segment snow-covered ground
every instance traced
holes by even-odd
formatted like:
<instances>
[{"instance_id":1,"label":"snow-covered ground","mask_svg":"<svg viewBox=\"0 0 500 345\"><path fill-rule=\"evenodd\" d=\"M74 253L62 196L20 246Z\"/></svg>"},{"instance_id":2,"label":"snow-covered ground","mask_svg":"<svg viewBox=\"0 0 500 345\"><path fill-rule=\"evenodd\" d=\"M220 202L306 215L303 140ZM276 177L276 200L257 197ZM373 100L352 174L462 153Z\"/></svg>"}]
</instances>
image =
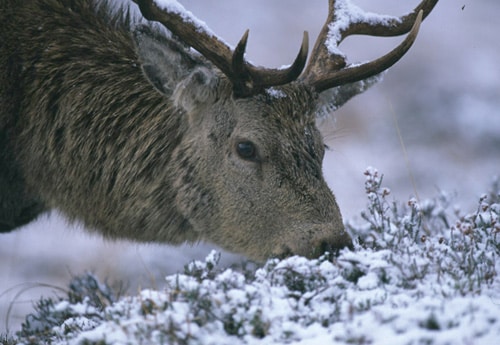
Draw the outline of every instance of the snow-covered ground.
<instances>
[{"instance_id":1,"label":"snow-covered ground","mask_svg":"<svg viewBox=\"0 0 500 345\"><path fill-rule=\"evenodd\" d=\"M479 200L475 211L458 217L451 212L448 198L442 194L436 198L420 202L413 198L406 203L394 203L380 173L372 167L365 172L365 190L368 201L362 220L348 225L355 239L355 251L343 250L338 257L308 260L302 257L269 260L264 267L254 270L244 269L236 271L217 267L218 255L214 250L204 261L196 261L187 265L183 273L167 276L163 288L143 290L136 294L120 298L110 287L99 283L93 275L83 275L72 280L66 293L59 292L59 297L45 298L37 303L36 311L28 317L19 334L20 345L37 344L71 345L92 344L121 345L148 344L359 344L496 345L500 336L500 219L500 182Z\"/></svg>"},{"instance_id":2,"label":"snow-covered ground","mask_svg":"<svg viewBox=\"0 0 500 345\"><path fill-rule=\"evenodd\" d=\"M328 153L324 167L327 179L335 193L345 218L350 219L356 216L365 204L363 171L370 165L378 167L383 172L395 198L404 201L412 194L424 199L434 196L439 188L456 195L453 203L468 211L475 206L478 196L486 191L493 176L500 174L500 48L498 42L500 1L495 0L440 1L424 24L413 48L386 76L383 82L350 102L335 113L334 129L325 129L325 135L332 150ZM55 289L25 284L37 282L64 287L72 274L78 274L90 268L101 279L130 281L131 292L138 288L163 287L165 274L177 272L192 258L203 259L212 247L208 245L173 247L158 245L140 245L123 242L112 243L86 233L77 227L69 226L56 213L18 231L0 236L0 332L5 331L5 314L10 310L9 323L11 330L16 330L25 313L31 309L32 301L42 295L51 295ZM327 1L277 0L271 2L264 0L222 0L215 2L187 0L179 1L228 42L235 44L246 29L250 29L248 56L256 65L280 66L292 60L299 46L303 30L308 30L311 38L316 37L323 23L327 8ZM342 45L353 61L361 61L383 55L402 39L362 39L354 36ZM372 11L397 15L413 8L419 1L381 0L355 0L359 6ZM236 256L223 253L221 266L241 259ZM398 129L405 145L400 144Z\"/></svg>"}]
</instances>

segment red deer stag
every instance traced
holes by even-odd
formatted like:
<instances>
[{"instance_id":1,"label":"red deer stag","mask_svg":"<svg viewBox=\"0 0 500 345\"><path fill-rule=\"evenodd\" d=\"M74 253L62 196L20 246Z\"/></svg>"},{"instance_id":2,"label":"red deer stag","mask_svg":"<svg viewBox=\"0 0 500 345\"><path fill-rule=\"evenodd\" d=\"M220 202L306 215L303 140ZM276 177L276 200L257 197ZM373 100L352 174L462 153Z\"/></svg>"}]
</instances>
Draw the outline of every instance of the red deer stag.
<instances>
[{"instance_id":1,"label":"red deer stag","mask_svg":"<svg viewBox=\"0 0 500 345\"><path fill-rule=\"evenodd\" d=\"M365 13L345 0L330 0L328 18L313 49L307 67L308 37L306 32L298 55L288 69L270 69L254 66L244 59L248 31L233 50L187 15L174 3L135 0L144 18L156 23L143 24L128 11L113 9L109 1L87 0L0 0L0 231L7 232L31 221L44 211L58 209L71 220L77 220L108 237L176 244L204 240L255 259L296 254L312 257L353 244L345 231L337 203L322 175L324 144L314 119L320 109L337 107L375 82L378 75L399 60L414 42L421 21L431 12L438 0L424 0L409 14L400 18ZM348 35L394 36L409 33L407 38L394 50L374 61L350 66L337 47Z\"/></svg>"}]
</instances>

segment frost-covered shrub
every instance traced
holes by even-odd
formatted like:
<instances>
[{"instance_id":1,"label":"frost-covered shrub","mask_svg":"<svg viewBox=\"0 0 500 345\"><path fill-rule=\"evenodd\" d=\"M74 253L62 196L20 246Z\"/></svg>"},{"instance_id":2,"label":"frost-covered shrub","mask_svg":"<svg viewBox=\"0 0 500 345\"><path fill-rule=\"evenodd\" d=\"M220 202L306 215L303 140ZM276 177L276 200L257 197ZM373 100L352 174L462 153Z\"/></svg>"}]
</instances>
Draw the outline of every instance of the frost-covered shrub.
<instances>
[{"instance_id":1,"label":"frost-covered shrub","mask_svg":"<svg viewBox=\"0 0 500 345\"><path fill-rule=\"evenodd\" d=\"M494 183L492 191L480 198L477 211L463 216L448 211L450 202L444 193L435 199L422 202L412 199L403 204L390 200L390 189L382 187L382 177L374 168L365 171L368 206L357 221L346 223L356 243L354 251L344 250L334 259L327 253L319 259L310 260L300 257L293 257L283 260L272 259L256 270L238 270L218 267L219 254L211 252L204 261L196 261L187 265L183 273L166 277L165 287L160 290L143 290L138 295L119 298L106 284L101 284L91 275L85 275L71 282L67 297L41 300L26 321L18 335L20 344L68 344L83 345L140 344L279 344L307 343L326 344L496 344L500 336L500 280L498 275L500 248L500 191L498 182Z\"/></svg>"},{"instance_id":2,"label":"frost-covered shrub","mask_svg":"<svg viewBox=\"0 0 500 345\"><path fill-rule=\"evenodd\" d=\"M11 337L9 337L5 335L0 335L0 344L5 345L14 345L18 343Z\"/></svg>"},{"instance_id":3,"label":"frost-covered shrub","mask_svg":"<svg viewBox=\"0 0 500 345\"><path fill-rule=\"evenodd\" d=\"M440 293L447 294L479 292L483 286L487 286L497 274L496 265L500 251L500 192L498 178L492 185L492 190L480 198L477 210L473 213L463 216L455 215L456 221L450 221L451 215L446 212L450 204L447 195L443 193L433 200L428 200L420 203L413 199L402 205L394 201L389 201L390 190L382 187L382 176L374 169L366 169L365 190L369 199L368 210L360 213L364 223L347 223L350 232L359 236L359 243L362 248L381 251L390 250L389 261L396 269L397 277L385 277L398 281L398 284L411 286L422 280L436 279L436 289L441 289ZM447 292L448 287L451 291Z\"/></svg>"},{"instance_id":4,"label":"frost-covered shrub","mask_svg":"<svg viewBox=\"0 0 500 345\"><path fill-rule=\"evenodd\" d=\"M106 307L118 300L120 292L119 288L114 291L106 284L101 284L93 274L87 273L81 276L74 277L69 284L69 287L66 298L59 299L51 298L43 298L38 301L35 306L35 312L27 316L22 326L20 334L26 344L51 344L52 342L54 333L71 334L94 328L105 320L103 313Z\"/></svg>"}]
</instances>

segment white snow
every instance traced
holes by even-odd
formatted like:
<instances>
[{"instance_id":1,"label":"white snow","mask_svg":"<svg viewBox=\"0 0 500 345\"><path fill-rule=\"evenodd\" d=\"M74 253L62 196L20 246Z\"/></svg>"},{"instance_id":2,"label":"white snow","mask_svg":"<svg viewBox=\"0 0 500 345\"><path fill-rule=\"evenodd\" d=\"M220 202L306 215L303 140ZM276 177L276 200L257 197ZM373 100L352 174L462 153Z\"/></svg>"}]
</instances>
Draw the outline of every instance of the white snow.
<instances>
[{"instance_id":1,"label":"white snow","mask_svg":"<svg viewBox=\"0 0 500 345\"><path fill-rule=\"evenodd\" d=\"M365 11L353 3L349 0L336 0L334 7L335 15L333 19L334 21L328 25L329 30L325 44L329 52L336 55L344 56L344 54L337 48L342 39L342 33L352 24L358 23L381 24L386 24L392 20L399 21L398 17L386 15L382 15Z\"/></svg>"},{"instance_id":2,"label":"white snow","mask_svg":"<svg viewBox=\"0 0 500 345\"><path fill-rule=\"evenodd\" d=\"M208 26L205 22L199 19L190 11L186 10L182 4L175 0L155 0L155 1L159 8L163 9L169 12L178 14L183 18L184 22L189 23L194 25L199 32L204 32L212 36L216 36Z\"/></svg>"},{"instance_id":3,"label":"white snow","mask_svg":"<svg viewBox=\"0 0 500 345\"><path fill-rule=\"evenodd\" d=\"M355 251L344 250L331 262L327 256L312 260L296 256L283 260L271 259L251 277L231 268L216 271L220 255L213 250L204 261L195 261L187 265L184 274L167 275L165 286L157 290L143 290L135 296L125 297L103 308L95 307L95 300L85 296L82 302L70 303L64 300L30 317L34 325L25 328L31 336L30 329L44 329L52 344L79 344L104 342L108 345L156 344L168 343L211 344L372 344L494 345L500 336L500 254L500 202L499 188L481 196L478 211L459 217L453 226L439 199L420 203L413 200L401 205L389 200L388 189L382 185L382 176L376 169L368 168L365 173L365 189L368 199L368 210L359 225L347 224L354 238L360 238ZM91 296L109 295L108 290L92 278L80 280L78 291L89 290L85 282L91 281ZM21 344L28 344L22 337Z\"/></svg>"},{"instance_id":4,"label":"white snow","mask_svg":"<svg viewBox=\"0 0 500 345\"><path fill-rule=\"evenodd\" d=\"M273 98L279 99L280 98L285 98L286 96L286 95L283 91L279 89L274 87L270 87L265 90L267 94Z\"/></svg>"}]
</instances>

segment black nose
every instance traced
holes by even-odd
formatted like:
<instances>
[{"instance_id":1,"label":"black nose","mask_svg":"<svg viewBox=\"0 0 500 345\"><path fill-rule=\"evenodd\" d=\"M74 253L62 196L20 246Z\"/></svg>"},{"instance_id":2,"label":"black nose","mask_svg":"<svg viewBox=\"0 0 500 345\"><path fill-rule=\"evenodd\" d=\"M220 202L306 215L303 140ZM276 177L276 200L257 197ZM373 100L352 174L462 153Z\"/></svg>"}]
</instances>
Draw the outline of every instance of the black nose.
<instances>
[{"instance_id":1,"label":"black nose","mask_svg":"<svg viewBox=\"0 0 500 345\"><path fill-rule=\"evenodd\" d=\"M350 237L346 232L346 236L343 236L341 240L335 238L335 242L330 239L320 239L317 243L313 243L313 246L311 256L313 258L317 258L323 255L328 252L330 256L334 257L338 256L340 250L346 248L353 250L353 245Z\"/></svg>"}]
</instances>

